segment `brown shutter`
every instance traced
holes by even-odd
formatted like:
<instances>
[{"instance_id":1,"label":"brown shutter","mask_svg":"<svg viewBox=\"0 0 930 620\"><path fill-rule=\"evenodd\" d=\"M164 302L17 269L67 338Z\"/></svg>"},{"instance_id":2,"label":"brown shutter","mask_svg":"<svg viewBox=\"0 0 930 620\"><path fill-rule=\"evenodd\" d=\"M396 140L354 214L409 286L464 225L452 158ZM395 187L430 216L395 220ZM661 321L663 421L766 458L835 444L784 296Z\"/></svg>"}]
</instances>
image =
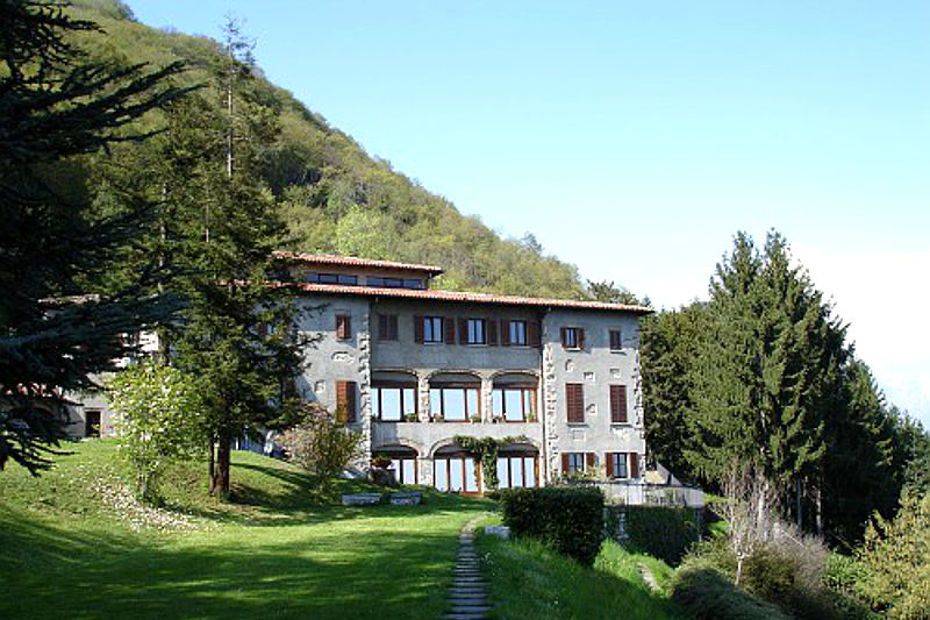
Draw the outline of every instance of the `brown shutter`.
<instances>
[{"instance_id":1,"label":"brown shutter","mask_svg":"<svg viewBox=\"0 0 930 620\"><path fill-rule=\"evenodd\" d=\"M527 344L532 347L539 347L541 343L541 324L537 321L527 321Z\"/></svg>"},{"instance_id":2,"label":"brown shutter","mask_svg":"<svg viewBox=\"0 0 930 620\"><path fill-rule=\"evenodd\" d=\"M452 317L447 317L442 320L445 333L445 344L455 344L455 319Z\"/></svg>"},{"instance_id":3,"label":"brown shutter","mask_svg":"<svg viewBox=\"0 0 930 620\"><path fill-rule=\"evenodd\" d=\"M498 324L496 320L490 318L485 320L485 324L487 331L486 335L487 343L492 346L496 346L498 343L498 329L497 331Z\"/></svg>"},{"instance_id":4,"label":"brown shutter","mask_svg":"<svg viewBox=\"0 0 930 620\"><path fill-rule=\"evenodd\" d=\"M585 346L585 330L582 328L577 328L577 343L579 349L584 350Z\"/></svg>"},{"instance_id":5,"label":"brown shutter","mask_svg":"<svg viewBox=\"0 0 930 620\"><path fill-rule=\"evenodd\" d=\"M610 395L610 410L612 423L627 423L627 419L626 386L622 385L609 385Z\"/></svg>"},{"instance_id":6,"label":"brown shutter","mask_svg":"<svg viewBox=\"0 0 930 620\"><path fill-rule=\"evenodd\" d=\"M570 456L568 453L564 453L561 455L562 467L563 476L567 476L569 473L569 460Z\"/></svg>"},{"instance_id":7,"label":"brown shutter","mask_svg":"<svg viewBox=\"0 0 930 620\"><path fill-rule=\"evenodd\" d=\"M468 344L468 320L464 318L458 318L459 334L459 344Z\"/></svg>"},{"instance_id":8,"label":"brown shutter","mask_svg":"<svg viewBox=\"0 0 930 620\"><path fill-rule=\"evenodd\" d=\"M389 321L388 322L390 338L392 340L397 340L399 336L398 331L398 319L397 315L389 315L388 317Z\"/></svg>"},{"instance_id":9,"label":"brown shutter","mask_svg":"<svg viewBox=\"0 0 930 620\"><path fill-rule=\"evenodd\" d=\"M423 343L423 334L424 320L423 316L414 316L414 334L416 343Z\"/></svg>"},{"instance_id":10,"label":"brown shutter","mask_svg":"<svg viewBox=\"0 0 930 620\"><path fill-rule=\"evenodd\" d=\"M378 314L378 334L379 340L384 340L388 339L388 322L389 316L382 314Z\"/></svg>"},{"instance_id":11,"label":"brown shutter","mask_svg":"<svg viewBox=\"0 0 930 620\"><path fill-rule=\"evenodd\" d=\"M348 422L349 417L348 396L350 382L344 381L336 381L336 418L337 422L344 424Z\"/></svg>"},{"instance_id":12,"label":"brown shutter","mask_svg":"<svg viewBox=\"0 0 930 620\"><path fill-rule=\"evenodd\" d=\"M613 453L607 452L605 454L606 468L606 472L607 478L614 478L613 461Z\"/></svg>"},{"instance_id":13,"label":"brown shutter","mask_svg":"<svg viewBox=\"0 0 930 620\"><path fill-rule=\"evenodd\" d=\"M639 478L639 459L637 453L629 453L630 461L630 469L629 473L631 478Z\"/></svg>"},{"instance_id":14,"label":"brown shutter","mask_svg":"<svg viewBox=\"0 0 930 620\"><path fill-rule=\"evenodd\" d=\"M621 423L628 423L627 406L627 389L625 385L616 386L618 389L618 421Z\"/></svg>"},{"instance_id":15,"label":"brown shutter","mask_svg":"<svg viewBox=\"0 0 930 620\"><path fill-rule=\"evenodd\" d=\"M586 465L585 467L587 472L593 472L595 468L595 454L591 452L585 453L585 461Z\"/></svg>"},{"instance_id":16,"label":"brown shutter","mask_svg":"<svg viewBox=\"0 0 930 620\"><path fill-rule=\"evenodd\" d=\"M500 341L502 346L510 346L510 321L506 319L502 319L500 322Z\"/></svg>"},{"instance_id":17,"label":"brown shutter","mask_svg":"<svg viewBox=\"0 0 930 620\"><path fill-rule=\"evenodd\" d=\"M566 339L567 328L563 327L561 328L560 329L561 339L561 343L563 348L567 348L567 344Z\"/></svg>"},{"instance_id":18,"label":"brown shutter","mask_svg":"<svg viewBox=\"0 0 930 620\"><path fill-rule=\"evenodd\" d=\"M572 423L584 423L584 409L583 388L582 384L576 383L566 383L567 422Z\"/></svg>"},{"instance_id":19,"label":"brown shutter","mask_svg":"<svg viewBox=\"0 0 930 620\"><path fill-rule=\"evenodd\" d=\"M357 419L356 390L356 382L348 381L346 388L346 403L347 419L348 423L355 423Z\"/></svg>"}]
</instances>

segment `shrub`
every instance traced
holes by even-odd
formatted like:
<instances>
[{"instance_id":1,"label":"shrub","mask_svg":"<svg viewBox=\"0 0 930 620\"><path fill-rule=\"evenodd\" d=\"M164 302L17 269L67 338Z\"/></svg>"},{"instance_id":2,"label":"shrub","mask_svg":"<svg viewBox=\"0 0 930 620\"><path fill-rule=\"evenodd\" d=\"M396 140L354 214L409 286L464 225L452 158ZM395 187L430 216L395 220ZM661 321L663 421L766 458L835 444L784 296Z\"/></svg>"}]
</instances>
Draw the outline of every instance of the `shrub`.
<instances>
[{"instance_id":1,"label":"shrub","mask_svg":"<svg viewBox=\"0 0 930 620\"><path fill-rule=\"evenodd\" d=\"M603 542L604 521L603 517L604 497L599 489L588 487L547 487L534 489L517 489L501 491L500 496L504 523L509 526L514 535L535 538L558 552L573 558L583 565L592 566Z\"/></svg>"},{"instance_id":2,"label":"shrub","mask_svg":"<svg viewBox=\"0 0 930 620\"><path fill-rule=\"evenodd\" d=\"M359 459L364 455L363 446L363 438L360 432L349 429L338 421L334 415L318 404L312 403L305 406L304 414L300 423L282 435L280 443L288 449L292 459L309 472L319 476L322 482L340 474L353 461Z\"/></svg>"},{"instance_id":3,"label":"shrub","mask_svg":"<svg viewBox=\"0 0 930 620\"><path fill-rule=\"evenodd\" d=\"M626 515L627 546L661 559L673 566L677 566L687 551L698 538L698 522L693 510L680 508L653 506L630 506L624 508Z\"/></svg>"},{"instance_id":4,"label":"shrub","mask_svg":"<svg viewBox=\"0 0 930 620\"><path fill-rule=\"evenodd\" d=\"M874 610L884 612L889 618L914 619L930 617L930 562L927 557L930 546L930 493L921 498L905 490L901 498L901 509L892 521L885 520L876 514L866 531L865 540L859 552L859 558L866 572L858 587L864 599L868 601Z\"/></svg>"},{"instance_id":5,"label":"shrub","mask_svg":"<svg viewBox=\"0 0 930 620\"><path fill-rule=\"evenodd\" d=\"M202 450L204 433L199 418L201 403L189 377L174 368L146 360L116 374L110 381L108 398L115 413L115 426L121 455L133 468L135 489L144 501L155 502L159 499L158 485L167 464L173 459L191 456Z\"/></svg>"},{"instance_id":6,"label":"shrub","mask_svg":"<svg viewBox=\"0 0 930 620\"><path fill-rule=\"evenodd\" d=\"M792 618L773 604L760 600L741 590L731 582L729 578L708 561L699 559L692 559L681 566L674 577L672 587L672 598L688 611L696 620L788 620Z\"/></svg>"}]
</instances>

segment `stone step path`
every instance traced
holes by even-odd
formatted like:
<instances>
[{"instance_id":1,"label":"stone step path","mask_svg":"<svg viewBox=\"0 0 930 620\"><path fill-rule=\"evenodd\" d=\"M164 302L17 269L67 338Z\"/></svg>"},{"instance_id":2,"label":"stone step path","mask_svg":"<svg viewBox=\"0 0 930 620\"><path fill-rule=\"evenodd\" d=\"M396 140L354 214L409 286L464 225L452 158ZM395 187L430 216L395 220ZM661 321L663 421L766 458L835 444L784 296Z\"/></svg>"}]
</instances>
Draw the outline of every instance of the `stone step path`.
<instances>
[{"instance_id":1,"label":"stone step path","mask_svg":"<svg viewBox=\"0 0 930 620\"><path fill-rule=\"evenodd\" d=\"M481 576L474 544L474 533L476 525L480 518L475 518L464 526L459 538L460 545L456 563L453 570L453 581L448 598L449 609L443 617L450 620L477 620L486 618L492 607L487 596L486 585Z\"/></svg>"}]
</instances>

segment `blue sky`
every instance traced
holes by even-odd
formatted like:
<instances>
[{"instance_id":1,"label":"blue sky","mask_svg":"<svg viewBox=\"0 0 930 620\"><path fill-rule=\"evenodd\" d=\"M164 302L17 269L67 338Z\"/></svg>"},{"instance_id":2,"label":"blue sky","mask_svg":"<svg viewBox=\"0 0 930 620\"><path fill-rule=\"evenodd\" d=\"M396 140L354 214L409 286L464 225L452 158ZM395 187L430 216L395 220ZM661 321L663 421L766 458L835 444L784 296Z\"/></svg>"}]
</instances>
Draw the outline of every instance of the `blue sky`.
<instances>
[{"instance_id":1,"label":"blue sky","mask_svg":"<svg viewBox=\"0 0 930 620\"><path fill-rule=\"evenodd\" d=\"M891 399L930 425L930 331L923 328L930 258L930 83L928 79L930 2L439 2L354 2L129 0L138 19L146 24L216 37L227 12L244 19L246 32L257 39L256 59L269 77L355 139L367 150L506 235L518 237L531 230L549 251L578 266L584 278L613 280L667 308L706 296L708 277L738 229L750 232L761 245L769 227L784 233L819 288L832 297L863 357Z\"/></svg>"}]
</instances>

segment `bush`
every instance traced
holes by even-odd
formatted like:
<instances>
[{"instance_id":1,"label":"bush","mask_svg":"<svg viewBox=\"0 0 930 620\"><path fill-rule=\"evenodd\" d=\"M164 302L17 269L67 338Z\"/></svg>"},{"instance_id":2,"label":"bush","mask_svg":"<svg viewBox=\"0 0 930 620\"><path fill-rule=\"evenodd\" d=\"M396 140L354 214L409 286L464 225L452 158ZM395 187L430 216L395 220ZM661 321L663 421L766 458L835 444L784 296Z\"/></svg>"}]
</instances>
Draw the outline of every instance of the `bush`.
<instances>
[{"instance_id":1,"label":"bush","mask_svg":"<svg viewBox=\"0 0 930 620\"><path fill-rule=\"evenodd\" d=\"M649 506L631 506L623 508L626 514L626 525L625 529L628 539L626 544L630 547L661 559L670 565L677 566L687 551L698 539L698 522L693 510L669 507Z\"/></svg>"},{"instance_id":2,"label":"bush","mask_svg":"<svg viewBox=\"0 0 930 620\"><path fill-rule=\"evenodd\" d=\"M599 489L587 487L545 487L547 488L505 490L500 492L503 520L515 536L535 538L556 551L573 558L583 565L591 566L599 552L603 539L604 522L603 517L604 497Z\"/></svg>"},{"instance_id":3,"label":"bush","mask_svg":"<svg viewBox=\"0 0 930 620\"><path fill-rule=\"evenodd\" d=\"M337 420L335 415L316 403L306 404L303 418L299 424L285 433L279 440L288 450L293 460L303 468L319 477L322 483L339 474L353 462L364 455L362 434L358 431L351 430Z\"/></svg>"},{"instance_id":4,"label":"bush","mask_svg":"<svg viewBox=\"0 0 930 620\"><path fill-rule=\"evenodd\" d=\"M690 615L699 620L790 620L790 616L774 605L756 598L735 586L726 575L721 572L710 562L698 559L693 559L680 567L673 580L672 589L672 598L688 611Z\"/></svg>"}]
</instances>

